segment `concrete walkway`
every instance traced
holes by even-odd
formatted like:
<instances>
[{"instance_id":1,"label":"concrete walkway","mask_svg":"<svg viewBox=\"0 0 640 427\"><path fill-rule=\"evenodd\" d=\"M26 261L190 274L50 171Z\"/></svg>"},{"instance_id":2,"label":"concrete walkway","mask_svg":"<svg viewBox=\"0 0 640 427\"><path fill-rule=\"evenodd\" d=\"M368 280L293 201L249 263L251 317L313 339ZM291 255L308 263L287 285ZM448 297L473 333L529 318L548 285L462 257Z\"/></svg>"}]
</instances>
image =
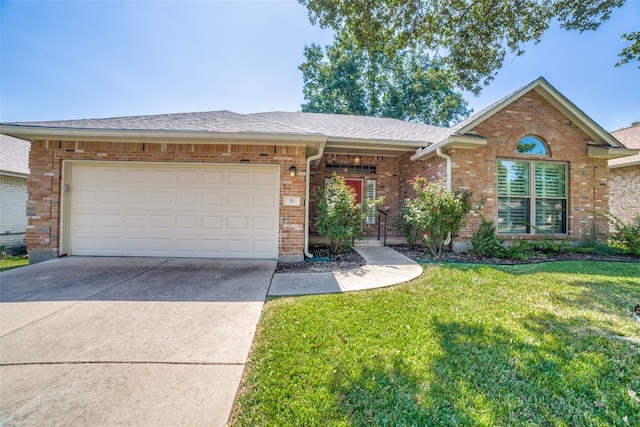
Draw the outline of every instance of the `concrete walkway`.
<instances>
[{"instance_id":1,"label":"concrete walkway","mask_svg":"<svg viewBox=\"0 0 640 427\"><path fill-rule=\"evenodd\" d=\"M367 261L365 266L346 272L278 273L274 274L268 296L282 296L316 294L338 293L386 287L413 279L421 275L424 270L416 262L388 247L383 247L363 245L356 245L355 250Z\"/></svg>"}]
</instances>

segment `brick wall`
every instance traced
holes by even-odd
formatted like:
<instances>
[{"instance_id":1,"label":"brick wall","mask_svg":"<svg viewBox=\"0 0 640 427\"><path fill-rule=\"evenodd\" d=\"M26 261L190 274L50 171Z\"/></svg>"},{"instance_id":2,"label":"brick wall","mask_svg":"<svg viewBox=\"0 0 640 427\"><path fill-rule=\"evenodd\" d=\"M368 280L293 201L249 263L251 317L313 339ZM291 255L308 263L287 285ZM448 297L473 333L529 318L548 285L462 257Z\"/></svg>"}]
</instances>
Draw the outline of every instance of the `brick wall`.
<instances>
[{"instance_id":1,"label":"brick wall","mask_svg":"<svg viewBox=\"0 0 640 427\"><path fill-rule=\"evenodd\" d=\"M240 163L281 164L280 195L300 197L301 206L284 206L280 196L279 257L302 258L304 241L304 204L305 188L303 176L289 177L288 167L292 164L297 165L299 171L305 163L305 146L280 146L268 145L262 146L235 144L181 144L63 141L33 141L30 155L30 175L28 181L27 215L29 219L26 235L27 245L30 255L37 259L46 259L57 256L59 247L60 199L63 160L142 161L167 162Z\"/></svg>"},{"instance_id":2,"label":"brick wall","mask_svg":"<svg viewBox=\"0 0 640 427\"><path fill-rule=\"evenodd\" d=\"M580 241L595 230L601 237L607 226L603 220L594 215L594 211L598 212L607 211L609 194L608 169L606 159L589 159L587 141L589 137L561 113L534 91L530 91L483 122L473 129L479 135L488 138L488 145L474 150L468 149L455 149L445 152L452 157L452 179L454 188L467 188L473 192L473 203L476 207L482 200L486 204L479 214L469 216L465 227L454 241L469 241L479 225L482 216L497 223L497 159L507 159L544 160L568 162L568 192L567 209L568 231L567 236L558 236ZM546 157L516 154L516 147L520 139L528 134L539 137L548 147L550 155ZM503 235L509 240L523 237Z\"/></svg>"},{"instance_id":3,"label":"brick wall","mask_svg":"<svg viewBox=\"0 0 640 427\"><path fill-rule=\"evenodd\" d=\"M0 246L5 246L9 248L23 245L24 235L27 224L26 213L27 191L26 187L27 179L25 178L4 175L0 175Z\"/></svg>"},{"instance_id":4,"label":"brick wall","mask_svg":"<svg viewBox=\"0 0 640 427\"><path fill-rule=\"evenodd\" d=\"M609 208L611 213L620 219L626 224L630 224L640 212L640 165L634 165L632 166L622 167L610 169L610 187Z\"/></svg>"}]
</instances>

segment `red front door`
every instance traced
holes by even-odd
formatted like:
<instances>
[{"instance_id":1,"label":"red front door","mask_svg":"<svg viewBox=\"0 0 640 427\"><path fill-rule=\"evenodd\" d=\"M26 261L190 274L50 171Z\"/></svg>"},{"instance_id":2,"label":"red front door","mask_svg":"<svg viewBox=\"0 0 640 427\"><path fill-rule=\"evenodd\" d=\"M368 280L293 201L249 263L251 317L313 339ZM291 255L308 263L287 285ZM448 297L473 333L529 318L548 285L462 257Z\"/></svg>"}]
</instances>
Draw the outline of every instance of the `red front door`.
<instances>
[{"instance_id":1,"label":"red front door","mask_svg":"<svg viewBox=\"0 0 640 427\"><path fill-rule=\"evenodd\" d=\"M356 204L360 204L362 201L362 180L346 179L345 182L347 185L354 189L356 197L356 201L355 199Z\"/></svg>"}]
</instances>

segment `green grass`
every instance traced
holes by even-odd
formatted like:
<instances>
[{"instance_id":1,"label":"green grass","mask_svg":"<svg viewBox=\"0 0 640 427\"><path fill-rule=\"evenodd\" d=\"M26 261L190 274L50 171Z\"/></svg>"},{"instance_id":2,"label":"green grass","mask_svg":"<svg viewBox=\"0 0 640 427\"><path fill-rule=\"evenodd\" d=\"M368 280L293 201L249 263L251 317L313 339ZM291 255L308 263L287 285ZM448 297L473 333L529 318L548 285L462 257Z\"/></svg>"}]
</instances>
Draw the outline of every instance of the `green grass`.
<instances>
[{"instance_id":1,"label":"green grass","mask_svg":"<svg viewBox=\"0 0 640 427\"><path fill-rule=\"evenodd\" d=\"M640 425L640 327L630 312L640 300L640 263L558 262L532 265L504 266L434 264L425 267L424 275L414 281L391 288L349 294L273 299L267 302L230 425L234 426L423 426L432 425L497 426L581 426Z\"/></svg>"},{"instance_id":2,"label":"green grass","mask_svg":"<svg viewBox=\"0 0 640 427\"><path fill-rule=\"evenodd\" d=\"M29 260L27 256L19 256L15 257L5 257L4 259L0 259L0 271L3 271L24 266L29 265Z\"/></svg>"}]
</instances>

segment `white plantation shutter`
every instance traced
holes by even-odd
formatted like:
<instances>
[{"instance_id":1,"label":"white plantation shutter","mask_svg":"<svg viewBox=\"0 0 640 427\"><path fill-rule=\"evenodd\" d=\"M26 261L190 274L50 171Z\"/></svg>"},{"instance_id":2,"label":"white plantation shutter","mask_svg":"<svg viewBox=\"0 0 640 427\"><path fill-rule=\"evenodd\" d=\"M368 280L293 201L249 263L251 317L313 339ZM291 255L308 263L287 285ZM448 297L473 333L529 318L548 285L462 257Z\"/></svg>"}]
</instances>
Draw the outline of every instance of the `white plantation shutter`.
<instances>
[{"instance_id":1,"label":"white plantation shutter","mask_svg":"<svg viewBox=\"0 0 640 427\"><path fill-rule=\"evenodd\" d=\"M529 162L507 161L499 161L498 172L498 193L500 196L523 197L529 196Z\"/></svg>"},{"instance_id":2,"label":"white plantation shutter","mask_svg":"<svg viewBox=\"0 0 640 427\"><path fill-rule=\"evenodd\" d=\"M566 233L566 195L567 191L566 170L566 165L561 163L500 160L498 164L498 194L499 198L498 215L498 232L522 234L532 232L530 224L535 224L537 231L556 233ZM529 179L534 176L534 183Z\"/></svg>"},{"instance_id":3,"label":"white plantation shutter","mask_svg":"<svg viewBox=\"0 0 640 427\"><path fill-rule=\"evenodd\" d=\"M564 164L554 163L535 163L535 191L536 195L535 214L535 224L540 230L551 233L566 233L566 169Z\"/></svg>"},{"instance_id":4,"label":"white plantation shutter","mask_svg":"<svg viewBox=\"0 0 640 427\"><path fill-rule=\"evenodd\" d=\"M367 200L374 200L376 197L376 189L377 181L373 179L366 179L366 187L365 191ZM377 207L374 206L367 208L366 224L375 224L376 220L376 208Z\"/></svg>"},{"instance_id":5,"label":"white plantation shutter","mask_svg":"<svg viewBox=\"0 0 640 427\"><path fill-rule=\"evenodd\" d=\"M536 197L564 198L566 186L565 183L565 164L545 163L535 163L535 179Z\"/></svg>"},{"instance_id":6,"label":"white plantation shutter","mask_svg":"<svg viewBox=\"0 0 640 427\"><path fill-rule=\"evenodd\" d=\"M528 233L529 229L528 225L530 212L529 210L530 202L529 163L516 161L503 161L498 162L498 193L499 197L498 220L498 233Z\"/></svg>"}]
</instances>

